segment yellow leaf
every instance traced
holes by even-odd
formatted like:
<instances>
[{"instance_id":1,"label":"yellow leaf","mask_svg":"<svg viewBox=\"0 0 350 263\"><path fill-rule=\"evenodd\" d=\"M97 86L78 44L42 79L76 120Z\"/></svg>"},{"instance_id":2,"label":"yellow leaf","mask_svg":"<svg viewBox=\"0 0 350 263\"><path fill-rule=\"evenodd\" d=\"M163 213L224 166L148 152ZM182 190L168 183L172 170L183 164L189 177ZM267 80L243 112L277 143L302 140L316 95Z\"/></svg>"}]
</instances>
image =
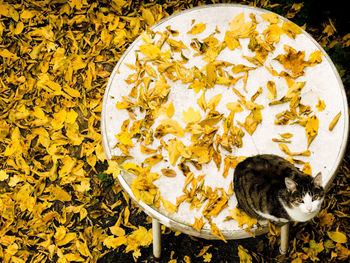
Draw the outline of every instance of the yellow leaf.
<instances>
[{"instance_id":1,"label":"yellow leaf","mask_svg":"<svg viewBox=\"0 0 350 263\"><path fill-rule=\"evenodd\" d=\"M235 37L245 38L250 37L253 32L254 32L256 25L255 23L251 22L244 22L244 13L240 13L231 21L229 25L232 33Z\"/></svg>"},{"instance_id":2,"label":"yellow leaf","mask_svg":"<svg viewBox=\"0 0 350 263\"><path fill-rule=\"evenodd\" d=\"M9 177L9 176L6 172L5 170L0 170L0 181L4 181L8 179Z\"/></svg>"},{"instance_id":3,"label":"yellow leaf","mask_svg":"<svg viewBox=\"0 0 350 263\"><path fill-rule=\"evenodd\" d=\"M199 24L194 25L191 30L186 33L188 34L197 34L203 32L206 28L206 24L202 23L197 23Z\"/></svg>"},{"instance_id":4,"label":"yellow leaf","mask_svg":"<svg viewBox=\"0 0 350 263\"><path fill-rule=\"evenodd\" d=\"M227 243L227 242L222 233L215 223L213 223L209 224L211 225L211 233L215 236L222 240L226 243Z\"/></svg>"},{"instance_id":5,"label":"yellow leaf","mask_svg":"<svg viewBox=\"0 0 350 263\"><path fill-rule=\"evenodd\" d=\"M286 144L280 143L279 146L280 149L286 154L290 156L310 156L311 152L308 150L307 150L303 152L294 152L296 153L291 152Z\"/></svg>"},{"instance_id":6,"label":"yellow leaf","mask_svg":"<svg viewBox=\"0 0 350 263\"><path fill-rule=\"evenodd\" d=\"M163 160L163 156L160 154L156 154L154 155L149 157L144 160L144 163L152 166L153 165L154 165Z\"/></svg>"},{"instance_id":7,"label":"yellow leaf","mask_svg":"<svg viewBox=\"0 0 350 263\"><path fill-rule=\"evenodd\" d=\"M214 96L209 100L209 102L207 104L207 108L211 110L215 110L216 107L219 103L222 97L222 94L218 94Z\"/></svg>"},{"instance_id":8,"label":"yellow leaf","mask_svg":"<svg viewBox=\"0 0 350 263\"><path fill-rule=\"evenodd\" d=\"M302 170L305 174L312 175L312 169L310 164L308 163L306 163L302 169Z\"/></svg>"},{"instance_id":9,"label":"yellow leaf","mask_svg":"<svg viewBox=\"0 0 350 263\"><path fill-rule=\"evenodd\" d=\"M72 97L77 98L81 96L81 95L79 91L68 86L64 86L63 89L66 93Z\"/></svg>"},{"instance_id":10,"label":"yellow leaf","mask_svg":"<svg viewBox=\"0 0 350 263\"><path fill-rule=\"evenodd\" d=\"M240 259L240 263L252 263L252 257L248 254L248 250L243 247L240 244L238 247L238 255Z\"/></svg>"},{"instance_id":11,"label":"yellow leaf","mask_svg":"<svg viewBox=\"0 0 350 263\"><path fill-rule=\"evenodd\" d=\"M158 187L153 184L151 179L147 177L138 177L133 180L131 184L131 188L135 197L137 201L142 201L146 204L148 205L152 205L154 203L154 199L157 193L157 191Z\"/></svg>"},{"instance_id":12,"label":"yellow leaf","mask_svg":"<svg viewBox=\"0 0 350 263\"><path fill-rule=\"evenodd\" d=\"M314 65L322 62L322 58L321 56L325 55L320 51L318 50L313 52L309 55L308 63L309 61L310 65L310 66L314 66Z\"/></svg>"},{"instance_id":13,"label":"yellow leaf","mask_svg":"<svg viewBox=\"0 0 350 263\"><path fill-rule=\"evenodd\" d=\"M121 165L122 168L128 172L133 174L138 175L141 173L142 169L142 167L136 164L132 163L125 163Z\"/></svg>"},{"instance_id":14,"label":"yellow leaf","mask_svg":"<svg viewBox=\"0 0 350 263\"><path fill-rule=\"evenodd\" d=\"M207 253L203 255L203 262L211 262L212 254L211 253Z\"/></svg>"},{"instance_id":15,"label":"yellow leaf","mask_svg":"<svg viewBox=\"0 0 350 263\"><path fill-rule=\"evenodd\" d=\"M140 46L140 51L147 57L151 59L155 59L159 58L161 54L161 50L156 46L152 44L144 44Z\"/></svg>"},{"instance_id":16,"label":"yellow leaf","mask_svg":"<svg viewBox=\"0 0 350 263\"><path fill-rule=\"evenodd\" d=\"M189 256L184 256L184 262L187 263L191 263L191 260Z\"/></svg>"},{"instance_id":17,"label":"yellow leaf","mask_svg":"<svg viewBox=\"0 0 350 263\"><path fill-rule=\"evenodd\" d=\"M142 8L142 17L146 22L149 25L147 26L152 26L155 22L155 20L152 13L150 9Z\"/></svg>"},{"instance_id":18,"label":"yellow leaf","mask_svg":"<svg viewBox=\"0 0 350 263\"><path fill-rule=\"evenodd\" d=\"M132 147L134 146L131 139L132 139L132 135L128 132L127 131L123 131L119 133L120 134L115 135L118 140L124 145Z\"/></svg>"},{"instance_id":19,"label":"yellow leaf","mask_svg":"<svg viewBox=\"0 0 350 263\"><path fill-rule=\"evenodd\" d=\"M107 174L112 174L114 179L116 179L120 173L120 170L118 162L117 162L113 160L108 160L108 169L104 172Z\"/></svg>"},{"instance_id":20,"label":"yellow leaf","mask_svg":"<svg viewBox=\"0 0 350 263\"><path fill-rule=\"evenodd\" d=\"M65 234L63 238L58 240L58 241L55 242L57 246L62 246L68 244L70 242L71 242L76 239L77 235L77 234L72 232L70 233Z\"/></svg>"},{"instance_id":21,"label":"yellow leaf","mask_svg":"<svg viewBox=\"0 0 350 263\"><path fill-rule=\"evenodd\" d=\"M259 120L258 122L254 117L253 112L252 111L246 118L244 123L237 121L238 124L245 128L246 131L251 135L253 134L256 129L258 124L259 124Z\"/></svg>"},{"instance_id":22,"label":"yellow leaf","mask_svg":"<svg viewBox=\"0 0 350 263\"><path fill-rule=\"evenodd\" d=\"M168 143L167 149L169 153L169 160L172 165L175 166L176 163L178 158L180 157L180 153L178 149L179 140L178 142L176 139L171 139L173 140L169 140Z\"/></svg>"},{"instance_id":23,"label":"yellow leaf","mask_svg":"<svg viewBox=\"0 0 350 263\"><path fill-rule=\"evenodd\" d=\"M282 138L289 139L293 137L293 134L289 133L281 133L283 134L279 134Z\"/></svg>"},{"instance_id":24,"label":"yellow leaf","mask_svg":"<svg viewBox=\"0 0 350 263\"><path fill-rule=\"evenodd\" d=\"M71 195L60 187L61 186L56 185L56 186L51 185L48 190L50 190L50 195L48 199L48 200L53 201L58 200L63 202L70 201L71 201Z\"/></svg>"},{"instance_id":25,"label":"yellow leaf","mask_svg":"<svg viewBox=\"0 0 350 263\"><path fill-rule=\"evenodd\" d=\"M162 174L167 177L176 177L176 172L174 170L170 169L162 168L164 169L161 169Z\"/></svg>"},{"instance_id":26,"label":"yellow leaf","mask_svg":"<svg viewBox=\"0 0 350 263\"><path fill-rule=\"evenodd\" d=\"M268 94L268 99L270 100L274 100L276 97L276 87L275 82L271 81L268 81L267 83L267 87L269 91Z\"/></svg>"},{"instance_id":27,"label":"yellow leaf","mask_svg":"<svg viewBox=\"0 0 350 263\"><path fill-rule=\"evenodd\" d=\"M337 229L337 231L328 231L327 234L334 242L339 243L345 243L347 242L347 238L345 234L341 232L340 233Z\"/></svg>"},{"instance_id":28,"label":"yellow leaf","mask_svg":"<svg viewBox=\"0 0 350 263\"><path fill-rule=\"evenodd\" d=\"M255 67L249 67L245 65L241 64L239 64L234 66L233 65L232 69L231 69L234 74L241 73L241 72L245 72L256 69Z\"/></svg>"},{"instance_id":29,"label":"yellow leaf","mask_svg":"<svg viewBox=\"0 0 350 263\"><path fill-rule=\"evenodd\" d=\"M205 223L204 224L203 217L202 217L199 219L195 217L195 222L191 225L196 231L200 232Z\"/></svg>"},{"instance_id":30,"label":"yellow leaf","mask_svg":"<svg viewBox=\"0 0 350 263\"><path fill-rule=\"evenodd\" d=\"M109 236L103 240L103 244L108 248L117 248L121 246L121 245L125 245L127 242L127 238L124 236L117 237Z\"/></svg>"},{"instance_id":31,"label":"yellow leaf","mask_svg":"<svg viewBox=\"0 0 350 263\"><path fill-rule=\"evenodd\" d=\"M198 122L201 118L200 112L199 111L195 111L192 107L189 107L187 111L183 110L183 116L182 121L186 122L187 123L194 122Z\"/></svg>"},{"instance_id":32,"label":"yellow leaf","mask_svg":"<svg viewBox=\"0 0 350 263\"><path fill-rule=\"evenodd\" d=\"M164 134L170 133L176 136L180 137L184 137L185 133L183 129L178 122L172 119L162 119L161 121L160 119L161 125L157 127L155 132L160 131L164 132ZM154 136L157 137L157 135Z\"/></svg>"},{"instance_id":33,"label":"yellow leaf","mask_svg":"<svg viewBox=\"0 0 350 263\"><path fill-rule=\"evenodd\" d=\"M319 123L319 121L315 114L314 116L309 117L305 127L306 134L308 139L307 147L309 147L309 146L318 133Z\"/></svg>"},{"instance_id":34,"label":"yellow leaf","mask_svg":"<svg viewBox=\"0 0 350 263\"><path fill-rule=\"evenodd\" d=\"M141 144L140 147L140 149L141 153L148 154L156 153L158 151L154 149L152 149Z\"/></svg>"},{"instance_id":35,"label":"yellow leaf","mask_svg":"<svg viewBox=\"0 0 350 263\"><path fill-rule=\"evenodd\" d=\"M231 103L227 103L226 106L228 110L235 112L242 112L243 110L243 109L239 103L237 102L229 102Z\"/></svg>"},{"instance_id":36,"label":"yellow leaf","mask_svg":"<svg viewBox=\"0 0 350 263\"><path fill-rule=\"evenodd\" d=\"M177 212L177 206L172 203L171 202L167 200L162 197L160 197L160 198L162 202L163 206L167 212L172 214L176 212Z\"/></svg>"},{"instance_id":37,"label":"yellow leaf","mask_svg":"<svg viewBox=\"0 0 350 263\"><path fill-rule=\"evenodd\" d=\"M266 30L263 31L263 35L264 35L266 41L270 43L278 43L280 39L280 36L286 32L278 25L276 24L270 24L272 25L268 25Z\"/></svg>"},{"instance_id":38,"label":"yellow leaf","mask_svg":"<svg viewBox=\"0 0 350 263\"><path fill-rule=\"evenodd\" d=\"M114 225L115 226L109 227L109 228L112 234L116 236L124 236L125 234L125 230L122 228L118 226Z\"/></svg>"},{"instance_id":39,"label":"yellow leaf","mask_svg":"<svg viewBox=\"0 0 350 263\"><path fill-rule=\"evenodd\" d=\"M324 110L326 106L323 100L318 99L318 103L317 103L316 107L318 110L319 111L323 111Z\"/></svg>"},{"instance_id":40,"label":"yellow leaf","mask_svg":"<svg viewBox=\"0 0 350 263\"><path fill-rule=\"evenodd\" d=\"M85 259L81 257L80 256L80 255L72 253L68 253L64 255L64 258L69 262L73 261L78 262L85 262Z\"/></svg>"},{"instance_id":41,"label":"yellow leaf","mask_svg":"<svg viewBox=\"0 0 350 263\"><path fill-rule=\"evenodd\" d=\"M249 234L250 232L251 234L250 229L254 224L257 224L257 220L258 219L249 217L245 212L237 208L236 208L229 210L231 217L238 222L238 226L241 228L245 227L244 230L246 230Z\"/></svg>"},{"instance_id":42,"label":"yellow leaf","mask_svg":"<svg viewBox=\"0 0 350 263\"><path fill-rule=\"evenodd\" d=\"M66 119L65 121L70 124L74 123L76 120L78 116L78 112L77 114L72 108L68 113L67 111Z\"/></svg>"},{"instance_id":43,"label":"yellow leaf","mask_svg":"<svg viewBox=\"0 0 350 263\"><path fill-rule=\"evenodd\" d=\"M22 32L24 28L24 24L22 22L18 22L16 25L16 26L13 32L16 36L17 35L21 33L22 33Z\"/></svg>"},{"instance_id":44,"label":"yellow leaf","mask_svg":"<svg viewBox=\"0 0 350 263\"><path fill-rule=\"evenodd\" d=\"M332 131L335 126L337 123L341 115L341 112L339 112L333 119L330 124L329 127L329 131Z\"/></svg>"},{"instance_id":45,"label":"yellow leaf","mask_svg":"<svg viewBox=\"0 0 350 263\"><path fill-rule=\"evenodd\" d=\"M206 111L207 107L207 104L205 98L205 94L204 91L199 99L197 99L197 103L203 111Z\"/></svg>"},{"instance_id":46,"label":"yellow leaf","mask_svg":"<svg viewBox=\"0 0 350 263\"><path fill-rule=\"evenodd\" d=\"M241 48L241 46L238 37L234 32L230 31L226 31L225 34L224 41L229 49L232 50L234 50L236 48Z\"/></svg>"},{"instance_id":47,"label":"yellow leaf","mask_svg":"<svg viewBox=\"0 0 350 263\"><path fill-rule=\"evenodd\" d=\"M170 118L173 116L175 111L174 108L173 102L170 102L166 107L166 115Z\"/></svg>"},{"instance_id":48,"label":"yellow leaf","mask_svg":"<svg viewBox=\"0 0 350 263\"><path fill-rule=\"evenodd\" d=\"M290 38L295 39L296 35L302 33L302 30L297 25L292 22L288 22L284 21L282 27L282 28L284 31Z\"/></svg>"},{"instance_id":49,"label":"yellow leaf","mask_svg":"<svg viewBox=\"0 0 350 263\"><path fill-rule=\"evenodd\" d=\"M265 13L261 15L261 18L268 22L272 24L280 23L281 21L278 17L278 15L274 13L270 13L272 12L268 13Z\"/></svg>"},{"instance_id":50,"label":"yellow leaf","mask_svg":"<svg viewBox=\"0 0 350 263\"><path fill-rule=\"evenodd\" d=\"M207 245L209 246L204 246L201 250L198 255L196 255L197 258L203 256L208 250L212 245Z\"/></svg>"}]
</instances>

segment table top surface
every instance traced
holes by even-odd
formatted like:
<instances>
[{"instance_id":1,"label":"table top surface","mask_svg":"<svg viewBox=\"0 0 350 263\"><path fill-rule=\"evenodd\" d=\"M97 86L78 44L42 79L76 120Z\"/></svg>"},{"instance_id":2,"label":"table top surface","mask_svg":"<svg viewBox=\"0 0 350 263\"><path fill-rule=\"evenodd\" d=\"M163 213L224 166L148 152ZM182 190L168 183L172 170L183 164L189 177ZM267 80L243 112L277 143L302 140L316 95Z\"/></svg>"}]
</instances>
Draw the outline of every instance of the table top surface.
<instances>
[{"instance_id":1,"label":"table top surface","mask_svg":"<svg viewBox=\"0 0 350 263\"><path fill-rule=\"evenodd\" d=\"M225 104L241 100L231 87L235 87L248 101L262 86L262 92L254 102L265 107L261 111L262 121L251 136L242 128L245 134L242 138L243 148L234 147L231 153L222 148L222 165L218 171L213 161L203 165L200 171L192 170L199 175L204 175L204 185L223 189L229 193L234 169L230 169L227 177L222 176L224 168L224 157L229 155L234 156L249 156L266 153L288 156L280 150L279 143L272 142L272 138L280 138L278 134L287 133L293 134L292 141L288 146L291 152L302 152L308 149L311 156L294 156L298 159L311 164L313 176L322 171L324 187L330 184L344 155L348 133L348 106L342 82L330 58L314 39L302 30L294 39L281 33L279 43L273 43L274 50L268 54L263 66L259 67L249 62L241 55L254 57L255 53L248 49L249 38L239 38L240 47L232 50L226 47L216 56L216 61L224 61L236 64L243 64L257 69L249 71L246 85L243 80L244 72L233 76L242 78L229 87L215 84L213 88L206 90L205 97L207 102L217 94L223 94L216 110L227 117L230 113ZM184 56L191 59L182 65L189 70L194 66L201 70L209 63L203 60L203 55L194 56L197 51L190 47L194 37L201 42L215 32L214 36L222 43L226 32L230 30L230 21L243 12L246 23L252 21L249 14L254 14L257 22L256 30L263 40L266 35L266 30L273 25L260 17L271 12L253 7L230 4L204 6L180 12L162 20L151 28L153 32L164 32L169 25L180 34L168 37L182 42L187 48L182 50ZM278 72L286 69L274 58L281 54L285 54L285 44L296 50L305 52L305 61L314 51L320 51L324 54L321 62L313 66L304 67L304 75L294 79L295 82L306 82L300 94L302 104L311 106L312 115L316 115L319 121L318 134L308 148L305 127L298 125L275 125L275 115L289 109L289 103L269 106L267 81L275 81L277 94L276 100L284 96L288 89L285 78L280 76L273 76L267 67L271 67ZM147 38L141 36L133 42L119 61L110 77L105 93L102 110L102 136L105 153L108 159L122 154L119 148L114 146L119 142L115 135L120 133L123 122L130 118L127 110L117 109L116 104L122 101L123 96L127 97L134 84L128 84L124 81L135 72L129 65L135 65L136 53ZM189 203L183 202L173 214L167 212L162 205L158 208L140 201L139 204L145 212L169 227L189 234L206 238L215 238L210 233L210 225L207 221L199 233L189 226L194 223L194 218L201 218L204 205L199 210L191 209ZM183 113L191 107L203 117L206 115L197 102L203 93L188 88L190 84L166 79L171 87L167 103L173 102L174 114L171 118L184 127ZM168 161L169 155L163 150L164 159L152 167L151 172L162 174L161 169L170 167L178 174L174 177L162 176L154 182L163 198L175 204L177 197L183 195L183 188L186 178L176 166L172 166ZM228 206L212 219L227 239L250 237L248 233L240 228L235 220L224 220L230 214L229 210L235 208L237 202L234 194L229 196ZM135 176L123 171L118 178L125 191L134 198L130 185ZM142 154L138 145L134 143L135 147L128 149L134 158L129 161L140 165L148 155ZM250 111L244 110L234 114L234 124L239 127L238 122L243 123ZM200 23L206 24L204 32L196 34L187 33L193 26ZM340 119L333 130L329 131L329 123L341 111ZM191 145L191 134L186 132L185 136L177 139L187 145ZM252 228L256 235L267 231L266 223L262 222L263 229ZM177 137L171 133L161 137L166 143ZM316 107L320 99L325 102L325 110L319 111ZM169 118L165 116L159 116L152 127L153 131L160 124L159 120ZM149 147L155 149L160 145L160 141L155 139ZM279 16L280 22L274 25L281 28L286 19ZM141 112L135 112L137 120L144 117ZM165 42L161 50L165 52L170 48ZM141 61L144 56L141 52L137 52ZM173 61L181 54L173 54ZM156 34L154 39L159 39L160 35ZM222 134L222 129L218 129L218 134ZM245 84L247 92L243 91ZM152 61L147 64L152 66Z\"/></svg>"}]
</instances>

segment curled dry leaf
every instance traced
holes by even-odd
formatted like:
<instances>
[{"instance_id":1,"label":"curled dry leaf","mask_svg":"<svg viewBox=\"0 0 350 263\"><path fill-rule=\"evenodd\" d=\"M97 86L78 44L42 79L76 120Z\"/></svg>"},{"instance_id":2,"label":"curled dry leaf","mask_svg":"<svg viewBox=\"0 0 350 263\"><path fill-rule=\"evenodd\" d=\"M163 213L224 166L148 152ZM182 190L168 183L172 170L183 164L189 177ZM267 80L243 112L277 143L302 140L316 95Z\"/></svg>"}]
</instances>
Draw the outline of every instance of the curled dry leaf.
<instances>
[{"instance_id":1,"label":"curled dry leaf","mask_svg":"<svg viewBox=\"0 0 350 263\"><path fill-rule=\"evenodd\" d=\"M332 131L337 123L341 115L341 112L339 112L333 119L329 125L329 130Z\"/></svg>"},{"instance_id":2,"label":"curled dry leaf","mask_svg":"<svg viewBox=\"0 0 350 263\"><path fill-rule=\"evenodd\" d=\"M165 168L161 169L162 174L167 177L176 177L176 172L172 169L168 169Z\"/></svg>"}]
</instances>

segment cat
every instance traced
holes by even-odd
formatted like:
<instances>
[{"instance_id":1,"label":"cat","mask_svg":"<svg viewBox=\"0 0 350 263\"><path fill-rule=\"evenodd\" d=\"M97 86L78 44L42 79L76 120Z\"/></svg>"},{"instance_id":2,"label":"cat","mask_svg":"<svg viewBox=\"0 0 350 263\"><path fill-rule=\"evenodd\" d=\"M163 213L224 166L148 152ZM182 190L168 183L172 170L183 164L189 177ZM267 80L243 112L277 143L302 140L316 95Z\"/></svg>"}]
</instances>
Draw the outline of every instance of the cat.
<instances>
[{"instance_id":1,"label":"cat","mask_svg":"<svg viewBox=\"0 0 350 263\"><path fill-rule=\"evenodd\" d=\"M276 155L263 154L250 157L239 163L234 172L234 191L236 195L238 203L237 207L245 212L251 217L259 219L265 219L278 226L280 226L293 221L304 222L313 218L320 210L325 194L322 184L322 174L318 173L315 177L305 174L288 161Z\"/></svg>"}]
</instances>

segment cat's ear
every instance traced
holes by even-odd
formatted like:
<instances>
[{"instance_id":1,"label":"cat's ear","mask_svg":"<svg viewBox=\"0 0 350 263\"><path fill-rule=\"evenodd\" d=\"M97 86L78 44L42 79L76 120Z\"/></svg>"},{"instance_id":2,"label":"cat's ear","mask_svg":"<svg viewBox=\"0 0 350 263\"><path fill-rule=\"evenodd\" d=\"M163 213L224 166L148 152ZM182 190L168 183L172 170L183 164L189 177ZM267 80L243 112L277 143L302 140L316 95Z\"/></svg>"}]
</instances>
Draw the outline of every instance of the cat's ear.
<instances>
[{"instance_id":1,"label":"cat's ear","mask_svg":"<svg viewBox=\"0 0 350 263\"><path fill-rule=\"evenodd\" d=\"M316 187L322 187L322 175L320 171L313 179L313 182Z\"/></svg>"},{"instance_id":2,"label":"cat's ear","mask_svg":"<svg viewBox=\"0 0 350 263\"><path fill-rule=\"evenodd\" d=\"M295 191L296 191L296 187L297 185L295 181L287 177L285 179L285 184L288 191L292 193Z\"/></svg>"}]
</instances>

